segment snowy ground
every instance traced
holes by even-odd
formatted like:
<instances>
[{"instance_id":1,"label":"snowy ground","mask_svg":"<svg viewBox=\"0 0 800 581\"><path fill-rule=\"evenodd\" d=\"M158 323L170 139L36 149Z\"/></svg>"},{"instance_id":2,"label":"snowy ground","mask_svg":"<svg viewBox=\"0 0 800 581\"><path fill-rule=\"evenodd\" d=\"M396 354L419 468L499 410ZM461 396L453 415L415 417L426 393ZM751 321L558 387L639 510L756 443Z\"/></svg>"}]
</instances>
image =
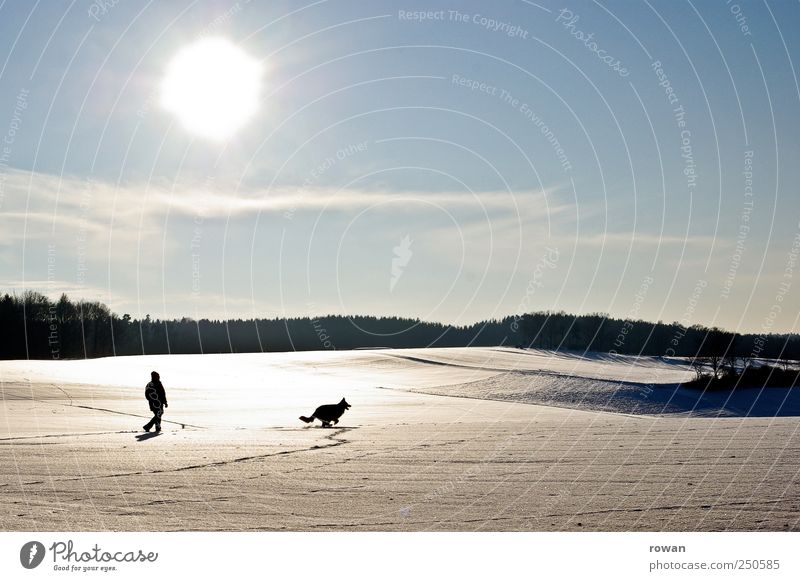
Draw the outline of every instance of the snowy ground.
<instances>
[{"instance_id":1,"label":"snowy ground","mask_svg":"<svg viewBox=\"0 0 800 581\"><path fill-rule=\"evenodd\" d=\"M86 361L0 361L0 529L8 530L800 530L800 447L798 390L775 389L706 394L676 388L677 383L692 378L692 371L680 360L475 348L225 355L128 357ZM144 437L140 428L148 416L142 390L152 368L160 371L170 402L162 435ZM336 429L307 428L296 417L345 396L352 405Z\"/></svg>"}]
</instances>

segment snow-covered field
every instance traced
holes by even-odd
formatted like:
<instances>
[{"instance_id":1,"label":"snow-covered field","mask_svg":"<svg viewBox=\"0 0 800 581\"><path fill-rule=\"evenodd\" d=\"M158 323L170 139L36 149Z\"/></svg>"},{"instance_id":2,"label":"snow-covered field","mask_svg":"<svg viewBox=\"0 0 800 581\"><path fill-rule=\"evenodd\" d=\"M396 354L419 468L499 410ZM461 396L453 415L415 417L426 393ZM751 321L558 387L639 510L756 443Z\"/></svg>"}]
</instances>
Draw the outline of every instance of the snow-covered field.
<instances>
[{"instance_id":1,"label":"snow-covered field","mask_svg":"<svg viewBox=\"0 0 800 581\"><path fill-rule=\"evenodd\" d=\"M0 361L0 525L3 530L699 530L800 530L800 447L798 390L772 389L705 394L676 387L694 374L683 360L489 348L466 348L263 354L122 357L85 361ZM170 401L161 435L142 438L141 426L148 416L143 390L152 369L159 370ZM296 418L345 396L352 406L335 429L308 427Z\"/></svg>"}]
</instances>

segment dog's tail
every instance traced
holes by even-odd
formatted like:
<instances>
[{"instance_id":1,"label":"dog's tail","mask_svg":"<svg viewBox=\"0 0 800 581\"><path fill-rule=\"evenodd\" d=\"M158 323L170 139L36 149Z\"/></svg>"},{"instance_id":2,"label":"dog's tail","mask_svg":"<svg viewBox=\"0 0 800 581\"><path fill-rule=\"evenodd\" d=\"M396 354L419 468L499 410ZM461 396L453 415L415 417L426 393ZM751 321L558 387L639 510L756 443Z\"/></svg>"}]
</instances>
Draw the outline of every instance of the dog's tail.
<instances>
[{"instance_id":1,"label":"dog's tail","mask_svg":"<svg viewBox=\"0 0 800 581\"><path fill-rule=\"evenodd\" d=\"M314 421L315 417L312 415L311 417L301 416L300 415L299 419L306 423L310 423Z\"/></svg>"}]
</instances>

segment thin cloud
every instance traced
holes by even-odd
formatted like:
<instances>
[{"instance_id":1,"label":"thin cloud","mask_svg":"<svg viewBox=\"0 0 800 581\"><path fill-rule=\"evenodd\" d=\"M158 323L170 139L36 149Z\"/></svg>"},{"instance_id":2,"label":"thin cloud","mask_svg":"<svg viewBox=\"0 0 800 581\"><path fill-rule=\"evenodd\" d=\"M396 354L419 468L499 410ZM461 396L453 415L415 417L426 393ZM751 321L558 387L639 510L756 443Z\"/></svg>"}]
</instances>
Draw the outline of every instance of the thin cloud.
<instances>
[{"instance_id":1,"label":"thin cloud","mask_svg":"<svg viewBox=\"0 0 800 581\"><path fill-rule=\"evenodd\" d=\"M579 237L565 238L561 239L564 243L588 246L612 246L616 247L638 245L658 246L667 245L680 245L709 247L713 244L720 247L730 245L727 241L709 236L701 236L691 235L687 237L667 235L661 236L639 232L607 232L588 235L582 233Z\"/></svg>"},{"instance_id":2,"label":"thin cloud","mask_svg":"<svg viewBox=\"0 0 800 581\"><path fill-rule=\"evenodd\" d=\"M87 227L101 229L109 222L134 218L138 220L154 215L162 216L166 213L210 218L246 216L261 213L281 213L303 211L347 211L386 206L393 211L406 210L415 203L440 205L445 208L469 208L506 212L542 203L545 192L533 190L512 192L502 191L461 192L365 190L354 189L281 187L270 189L236 190L235 185L210 187L203 183L167 183L162 180L151 182L115 184L94 179L89 180L68 176L60 177L42 173L16 170L9 172L6 187L8 198L27 201L27 215L20 207L4 215L17 219L26 217L38 221L51 220L55 225L76 226L77 220L90 223Z\"/></svg>"}]
</instances>

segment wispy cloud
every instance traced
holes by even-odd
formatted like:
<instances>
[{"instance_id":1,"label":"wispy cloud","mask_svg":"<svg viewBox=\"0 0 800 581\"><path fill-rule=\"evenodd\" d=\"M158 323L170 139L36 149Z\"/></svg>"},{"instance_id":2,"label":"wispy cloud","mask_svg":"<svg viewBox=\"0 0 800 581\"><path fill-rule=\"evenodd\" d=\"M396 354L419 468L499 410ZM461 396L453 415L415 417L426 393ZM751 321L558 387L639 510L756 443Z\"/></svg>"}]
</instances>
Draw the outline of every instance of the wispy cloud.
<instances>
[{"instance_id":1,"label":"wispy cloud","mask_svg":"<svg viewBox=\"0 0 800 581\"><path fill-rule=\"evenodd\" d=\"M426 253L446 258L452 250L453 230L441 223L442 212L476 248L484 243L487 225L496 245L512 246L513 241L502 242L526 223L541 223L549 213L565 211L548 192L529 190L511 192L409 191L293 187L236 189L236 183L159 180L123 183L10 169L4 184L4 202L0 212L0 276L4 287L12 290L37 289L54 296L62 292L115 304L137 305L141 296L151 307L166 290L189 286L193 265L191 242L198 216L202 218L203 227L215 220L243 220L267 213L280 220L294 215L314 217L322 213L337 227L345 228L353 215L366 209L384 215L380 228L391 231L391 225L400 221L421 225L428 240L440 235L441 243L428 245ZM202 236L203 297L221 286L221 269L227 256L247 254L251 249L231 249L228 254L219 252L219 232L209 228ZM50 244L57 248L57 277L60 281L47 281L47 249ZM234 301L244 288L234 284L228 297ZM228 302L227 306L239 312L251 304Z\"/></svg>"},{"instance_id":2,"label":"wispy cloud","mask_svg":"<svg viewBox=\"0 0 800 581\"><path fill-rule=\"evenodd\" d=\"M671 235L661 235L630 231L628 232L606 232L587 234L582 234L578 237L562 237L563 243L587 246L595 246L599 247L603 245L616 248L629 246L644 245L652 246L681 245L685 244L690 247L711 247L712 243L719 247L727 246L730 242L707 236L701 236L691 235L687 237Z\"/></svg>"},{"instance_id":3,"label":"wispy cloud","mask_svg":"<svg viewBox=\"0 0 800 581\"><path fill-rule=\"evenodd\" d=\"M526 211L531 204L541 205L543 192L528 190L514 192L500 191L460 192L341 189L320 187L303 188L282 186L275 188L237 189L235 184L224 185L199 182L182 182L168 183L162 180L151 182L117 184L93 179L89 180L67 176L59 176L17 170L9 172L6 185L7 199L25 200L29 206L28 213L22 212L19 206L4 213L7 218L47 221L74 226L77 219L90 222L88 227L95 228L109 227L114 222L128 218L142 219L154 215L163 216L166 212L192 216L228 218L265 212L328 211L354 210L392 205L391 211L407 208L409 203L420 202L448 208L471 208L489 211Z\"/></svg>"},{"instance_id":4,"label":"wispy cloud","mask_svg":"<svg viewBox=\"0 0 800 581\"><path fill-rule=\"evenodd\" d=\"M119 304L126 302L128 298L107 289L60 279L32 279L30 280L16 280L2 281L1 293L18 294L30 290L39 292L48 296L52 299L58 298L63 293L73 298L90 301L101 301L113 309Z\"/></svg>"}]
</instances>

